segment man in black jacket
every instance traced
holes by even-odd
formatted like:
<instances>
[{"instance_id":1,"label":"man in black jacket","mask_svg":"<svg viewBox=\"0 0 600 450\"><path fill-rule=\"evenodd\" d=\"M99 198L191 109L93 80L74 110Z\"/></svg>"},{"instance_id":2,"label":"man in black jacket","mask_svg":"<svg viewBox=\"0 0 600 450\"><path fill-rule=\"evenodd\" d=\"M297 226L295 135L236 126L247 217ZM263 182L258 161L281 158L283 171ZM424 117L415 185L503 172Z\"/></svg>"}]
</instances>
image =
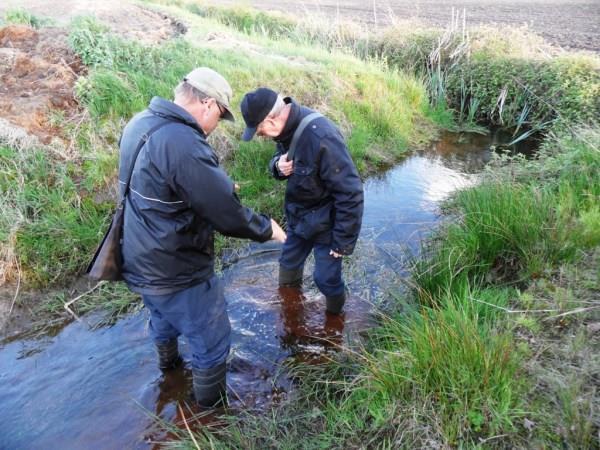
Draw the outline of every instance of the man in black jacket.
<instances>
[{"instance_id":1,"label":"man in black jacket","mask_svg":"<svg viewBox=\"0 0 600 450\"><path fill-rule=\"evenodd\" d=\"M140 294L151 315L150 330L157 347L161 370L171 368L180 362L177 341L179 335L186 336L192 351L192 366L194 393L199 404L209 407L219 402L225 393L226 381L226 360L230 345L230 325L221 283L214 273L214 254L213 243L215 230L225 235L263 242L272 239L285 242L285 234L276 222L243 206L236 195L233 182L219 166L218 158L206 139L221 119L234 120L230 108L231 88L222 76L209 68L198 68L189 73L176 88L174 102L158 97L153 98L148 108L134 117L125 127L120 143L120 158L119 179L122 194L130 168L134 164L129 193L126 199L122 248L123 260L123 275L130 289ZM143 138L147 139L134 162L134 151Z\"/></svg>"},{"instance_id":2,"label":"man in black jacket","mask_svg":"<svg viewBox=\"0 0 600 450\"><path fill-rule=\"evenodd\" d=\"M353 252L361 227L363 208L363 190L360 178L340 132L331 121L310 109L302 106L289 97L283 98L271 89L260 88L245 95L241 104L241 111L247 127L242 138L249 141L255 134L276 140L276 151L269 167L275 179L287 180L285 198L285 209L287 224L287 238L280 257L279 286L301 286L304 263L310 252L314 250L315 260L314 281L326 298L326 308L329 313L340 314L345 302L345 287L342 278L342 256L349 255Z\"/></svg>"}]
</instances>

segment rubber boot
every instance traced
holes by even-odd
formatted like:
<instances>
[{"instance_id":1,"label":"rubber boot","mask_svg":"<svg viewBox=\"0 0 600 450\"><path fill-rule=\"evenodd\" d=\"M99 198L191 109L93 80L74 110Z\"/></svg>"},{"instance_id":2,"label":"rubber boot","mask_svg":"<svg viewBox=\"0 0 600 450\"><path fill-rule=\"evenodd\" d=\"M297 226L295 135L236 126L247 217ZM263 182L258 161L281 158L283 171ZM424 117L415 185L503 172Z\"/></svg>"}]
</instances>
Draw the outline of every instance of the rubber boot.
<instances>
[{"instance_id":1,"label":"rubber boot","mask_svg":"<svg viewBox=\"0 0 600 450\"><path fill-rule=\"evenodd\" d=\"M196 401L200 406L207 408L218 406L226 401L226 363L224 362L212 368L204 369L192 368L193 382L193 389Z\"/></svg>"},{"instance_id":2,"label":"rubber boot","mask_svg":"<svg viewBox=\"0 0 600 450\"><path fill-rule=\"evenodd\" d=\"M166 370L171 369L178 366L182 361L178 351L178 343L177 339L173 339L165 343L157 343L156 346L159 362L159 368L162 370Z\"/></svg>"},{"instance_id":3,"label":"rubber boot","mask_svg":"<svg viewBox=\"0 0 600 450\"><path fill-rule=\"evenodd\" d=\"M326 296L326 311L332 314L336 315L340 314L345 303L346 297L345 293L335 296Z\"/></svg>"},{"instance_id":4,"label":"rubber boot","mask_svg":"<svg viewBox=\"0 0 600 450\"><path fill-rule=\"evenodd\" d=\"M280 266L279 271L279 287L301 287L303 279L303 268L298 269L290 270L285 269Z\"/></svg>"}]
</instances>

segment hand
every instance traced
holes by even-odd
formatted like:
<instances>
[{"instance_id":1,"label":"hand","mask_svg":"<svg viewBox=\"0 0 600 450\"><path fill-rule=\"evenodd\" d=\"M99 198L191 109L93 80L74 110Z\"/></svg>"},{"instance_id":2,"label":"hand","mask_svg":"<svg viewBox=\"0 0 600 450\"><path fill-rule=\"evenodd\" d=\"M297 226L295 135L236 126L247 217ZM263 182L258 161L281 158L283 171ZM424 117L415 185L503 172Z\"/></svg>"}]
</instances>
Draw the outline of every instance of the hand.
<instances>
[{"instance_id":1,"label":"hand","mask_svg":"<svg viewBox=\"0 0 600 450\"><path fill-rule=\"evenodd\" d=\"M271 219L271 223L272 229L273 230L271 240L277 241L278 242L283 243L285 242L287 237L286 234L280 226L275 220Z\"/></svg>"},{"instance_id":2,"label":"hand","mask_svg":"<svg viewBox=\"0 0 600 450\"><path fill-rule=\"evenodd\" d=\"M238 193L240 190L240 185L236 183L234 183L234 192Z\"/></svg>"},{"instance_id":3,"label":"hand","mask_svg":"<svg viewBox=\"0 0 600 450\"><path fill-rule=\"evenodd\" d=\"M333 256L335 258L341 258L343 255L334 251L335 250L330 250L329 255Z\"/></svg>"},{"instance_id":4,"label":"hand","mask_svg":"<svg viewBox=\"0 0 600 450\"><path fill-rule=\"evenodd\" d=\"M287 176L291 175L293 172L293 159L292 161L288 161L287 157L287 153L283 155L282 155L277 162L277 167L279 171L282 175Z\"/></svg>"}]
</instances>

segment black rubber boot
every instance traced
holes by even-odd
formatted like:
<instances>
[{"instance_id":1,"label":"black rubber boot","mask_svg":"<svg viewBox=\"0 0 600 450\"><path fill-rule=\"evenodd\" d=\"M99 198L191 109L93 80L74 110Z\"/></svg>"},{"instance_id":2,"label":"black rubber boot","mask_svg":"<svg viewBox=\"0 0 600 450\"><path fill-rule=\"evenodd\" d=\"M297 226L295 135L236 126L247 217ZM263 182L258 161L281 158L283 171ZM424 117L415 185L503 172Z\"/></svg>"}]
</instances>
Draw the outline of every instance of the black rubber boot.
<instances>
[{"instance_id":1,"label":"black rubber boot","mask_svg":"<svg viewBox=\"0 0 600 450\"><path fill-rule=\"evenodd\" d=\"M224 362L212 368L204 369L192 368L193 380L193 389L196 401L200 406L207 408L215 407L225 403L226 399L226 363Z\"/></svg>"},{"instance_id":2,"label":"black rubber boot","mask_svg":"<svg viewBox=\"0 0 600 450\"><path fill-rule=\"evenodd\" d=\"M303 279L303 268L293 270L289 270L285 269L280 266L279 271L279 287L301 287Z\"/></svg>"},{"instance_id":3,"label":"black rubber boot","mask_svg":"<svg viewBox=\"0 0 600 450\"><path fill-rule=\"evenodd\" d=\"M162 370L166 370L174 368L178 366L182 361L178 351L178 344L177 339L173 339L165 343L157 343L156 347L159 360L159 368Z\"/></svg>"},{"instance_id":4,"label":"black rubber boot","mask_svg":"<svg viewBox=\"0 0 600 450\"><path fill-rule=\"evenodd\" d=\"M326 297L326 309L329 313L337 315L340 314L345 303L346 297L345 293L336 296Z\"/></svg>"}]
</instances>

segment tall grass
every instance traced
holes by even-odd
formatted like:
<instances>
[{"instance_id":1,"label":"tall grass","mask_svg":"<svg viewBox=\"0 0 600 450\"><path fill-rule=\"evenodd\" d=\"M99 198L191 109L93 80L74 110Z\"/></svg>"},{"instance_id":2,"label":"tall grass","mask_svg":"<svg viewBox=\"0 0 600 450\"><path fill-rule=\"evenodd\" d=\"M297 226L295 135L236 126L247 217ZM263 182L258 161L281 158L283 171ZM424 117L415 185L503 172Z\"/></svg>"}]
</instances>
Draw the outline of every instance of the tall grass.
<instances>
[{"instance_id":1,"label":"tall grass","mask_svg":"<svg viewBox=\"0 0 600 450\"><path fill-rule=\"evenodd\" d=\"M432 102L454 108L458 121L469 125L476 121L501 125L507 127L524 126L538 130L548 129L548 123L556 120L583 123L595 123L600 112L600 67L597 57L581 54L562 55L537 36L525 29L512 28L466 27L466 19L459 14L453 15L446 30L428 29L401 22L393 25L380 32L371 32L354 24L345 23L338 18L328 19L313 15L298 19L292 19L277 13L266 13L246 8L224 8L189 4L188 8L196 14L214 19L248 34L263 34L270 37L318 45L331 50L342 49L364 60L375 59L385 61L390 67L421 74L426 77Z\"/></svg>"},{"instance_id":2,"label":"tall grass","mask_svg":"<svg viewBox=\"0 0 600 450\"><path fill-rule=\"evenodd\" d=\"M2 189L1 210L7 212L0 223L3 240L12 234L14 236L15 256L23 273L23 281L32 286L41 287L50 285L78 271L89 259L89 251L98 241L101 230L106 223L112 204L96 203L90 195L80 191L75 181L81 173L76 166L60 164L42 151L17 150L0 146L0 185ZM15 171L17 165L19 170Z\"/></svg>"},{"instance_id":3,"label":"tall grass","mask_svg":"<svg viewBox=\"0 0 600 450\"><path fill-rule=\"evenodd\" d=\"M597 130L586 130L579 137L568 134L548 141L538 160L528 163L516 161L503 168L504 176L499 177L497 168L494 176L477 187L458 193L451 203L457 221L448 225L437 239L428 244L423 257L415 263L414 276L417 293L422 303L432 305L440 295L460 289L466 279L479 285L493 283L515 283L538 276L547 268L575 257L578 249L598 245L598 214L597 201L600 196L600 179L595 175L599 169L598 136Z\"/></svg>"},{"instance_id":4,"label":"tall grass","mask_svg":"<svg viewBox=\"0 0 600 450\"><path fill-rule=\"evenodd\" d=\"M555 198L551 193L532 187L513 186L498 183L484 185L459 193L453 203L458 215L458 221L449 225L438 240L434 240L426 251L425 256L416 263L414 277L421 301L430 304L442 294L459 289L466 278L481 284L487 280L510 281L525 279L541 271L547 262L555 262L573 250L565 236L565 225L558 220L553 205Z\"/></svg>"},{"instance_id":5,"label":"tall grass","mask_svg":"<svg viewBox=\"0 0 600 450\"><path fill-rule=\"evenodd\" d=\"M479 435L492 435L501 431L506 432L513 428L513 421L518 414L518 391L512 383L517 369L517 360L513 352L511 339L509 334L495 328L493 320L482 318L478 313L479 306L469 303L463 304L463 297L447 296L441 299L444 304L443 308L423 311L407 318L403 316L383 323L384 338L376 352L370 356L369 369L371 381L364 387L370 394L384 398L389 402L421 403L428 398L436 405L437 414L444 440L451 444L470 441ZM489 304L507 304L507 296L503 293L492 295L488 293L470 292L472 298L485 297Z\"/></svg>"}]
</instances>

